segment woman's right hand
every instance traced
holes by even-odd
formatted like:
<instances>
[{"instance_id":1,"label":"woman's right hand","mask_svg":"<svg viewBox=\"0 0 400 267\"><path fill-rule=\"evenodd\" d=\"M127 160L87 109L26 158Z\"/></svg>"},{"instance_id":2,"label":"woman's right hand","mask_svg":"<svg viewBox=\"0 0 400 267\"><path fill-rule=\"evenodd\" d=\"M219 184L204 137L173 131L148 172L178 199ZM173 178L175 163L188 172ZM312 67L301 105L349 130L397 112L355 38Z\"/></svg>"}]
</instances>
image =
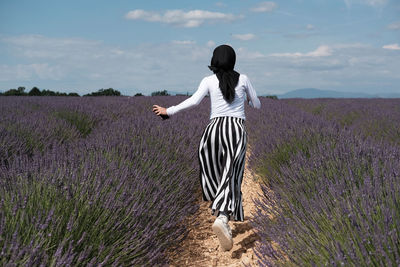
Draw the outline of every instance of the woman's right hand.
<instances>
[{"instance_id":1,"label":"woman's right hand","mask_svg":"<svg viewBox=\"0 0 400 267\"><path fill-rule=\"evenodd\" d=\"M153 105L153 111L156 115L161 116L163 120L168 119L169 117L166 111L166 108L156 105Z\"/></svg>"},{"instance_id":2,"label":"woman's right hand","mask_svg":"<svg viewBox=\"0 0 400 267\"><path fill-rule=\"evenodd\" d=\"M166 108L156 105L153 105L153 112L157 115L161 116L162 115L168 115L166 111Z\"/></svg>"}]
</instances>

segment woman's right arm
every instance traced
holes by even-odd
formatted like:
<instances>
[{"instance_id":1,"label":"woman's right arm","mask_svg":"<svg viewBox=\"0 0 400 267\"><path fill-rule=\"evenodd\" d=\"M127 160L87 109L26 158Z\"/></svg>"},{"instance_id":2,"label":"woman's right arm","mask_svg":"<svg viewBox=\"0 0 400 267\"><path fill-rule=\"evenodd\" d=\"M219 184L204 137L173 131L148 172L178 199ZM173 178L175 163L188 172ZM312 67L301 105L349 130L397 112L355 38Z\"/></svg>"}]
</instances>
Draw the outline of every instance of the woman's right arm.
<instances>
[{"instance_id":1,"label":"woman's right arm","mask_svg":"<svg viewBox=\"0 0 400 267\"><path fill-rule=\"evenodd\" d=\"M261 104L260 101L257 96L256 92L252 86L251 82L250 81L246 75L245 81L246 93L248 98L250 98L249 101L249 105L253 107L254 108L260 109L261 108Z\"/></svg>"},{"instance_id":2,"label":"woman's right arm","mask_svg":"<svg viewBox=\"0 0 400 267\"><path fill-rule=\"evenodd\" d=\"M203 78L196 92L189 98L177 105L169 107L166 111L169 116L173 115L178 112L185 109L198 105L205 96L207 95L208 91L208 86L206 80L206 78Z\"/></svg>"}]
</instances>

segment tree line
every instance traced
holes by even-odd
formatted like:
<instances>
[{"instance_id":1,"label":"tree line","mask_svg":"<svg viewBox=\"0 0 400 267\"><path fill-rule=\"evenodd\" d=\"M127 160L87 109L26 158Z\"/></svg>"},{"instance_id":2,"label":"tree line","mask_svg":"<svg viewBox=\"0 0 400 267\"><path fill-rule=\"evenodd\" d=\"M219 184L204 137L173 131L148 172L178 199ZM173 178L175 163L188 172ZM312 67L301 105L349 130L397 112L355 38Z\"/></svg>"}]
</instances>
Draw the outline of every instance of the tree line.
<instances>
[{"instance_id":1,"label":"tree line","mask_svg":"<svg viewBox=\"0 0 400 267\"><path fill-rule=\"evenodd\" d=\"M26 87L19 87L16 89L10 89L4 92L0 92L0 96L81 96L75 92L69 93L47 90L43 89L43 91L36 87L34 87L28 92L25 91ZM121 96L121 92L112 88L106 89L99 89L98 91L82 95L85 96ZM166 90L161 91L156 91L151 93L151 96L167 96L171 95ZM135 96L143 96L143 93L136 93Z\"/></svg>"},{"instance_id":2,"label":"tree line","mask_svg":"<svg viewBox=\"0 0 400 267\"><path fill-rule=\"evenodd\" d=\"M16 89L10 89L4 92L0 92L0 96L80 96L78 93L74 92L68 93L49 90L44 89L42 90L36 87L34 87L28 92L25 91L25 87L19 87ZM122 94L117 90L112 89L114 88L110 88L106 89L99 89L98 91L83 95L84 96L119 96Z\"/></svg>"},{"instance_id":3,"label":"tree line","mask_svg":"<svg viewBox=\"0 0 400 267\"><path fill-rule=\"evenodd\" d=\"M68 93L48 90L43 89L43 91L36 87L34 87L28 92L25 91L25 87L19 87L16 89L10 89L4 93L0 91L0 96L77 96L81 96L75 92ZM121 96L121 93L119 91L112 88L106 89L99 89L98 91L82 95L85 96ZM169 96L171 95L166 89L161 91L155 91L151 93L151 96ZM268 95L263 97L274 99L279 99L274 95ZM175 94L178 96L190 96L188 92L187 94ZM133 96L143 96L143 93L137 93Z\"/></svg>"}]
</instances>

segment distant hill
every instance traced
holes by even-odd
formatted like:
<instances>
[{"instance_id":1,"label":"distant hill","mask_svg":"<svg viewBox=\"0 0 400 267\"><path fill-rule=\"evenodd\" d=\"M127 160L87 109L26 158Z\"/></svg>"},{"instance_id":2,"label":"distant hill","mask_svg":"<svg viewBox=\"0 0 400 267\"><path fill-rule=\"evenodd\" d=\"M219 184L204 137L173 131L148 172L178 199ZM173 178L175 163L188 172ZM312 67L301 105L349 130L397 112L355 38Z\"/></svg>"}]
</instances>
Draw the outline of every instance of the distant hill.
<instances>
[{"instance_id":1,"label":"distant hill","mask_svg":"<svg viewBox=\"0 0 400 267\"><path fill-rule=\"evenodd\" d=\"M382 94L380 94L377 96L384 98L400 98L400 93L386 93Z\"/></svg>"},{"instance_id":2,"label":"distant hill","mask_svg":"<svg viewBox=\"0 0 400 267\"><path fill-rule=\"evenodd\" d=\"M281 99L286 98L374 98L378 97L385 98L400 98L400 93L388 93L376 94L374 95L365 93L357 92L342 92L330 90L323 90L312 88L302 88L304 89L299 89L288 92L277 96Z\"/></svg>"}]
</instances>

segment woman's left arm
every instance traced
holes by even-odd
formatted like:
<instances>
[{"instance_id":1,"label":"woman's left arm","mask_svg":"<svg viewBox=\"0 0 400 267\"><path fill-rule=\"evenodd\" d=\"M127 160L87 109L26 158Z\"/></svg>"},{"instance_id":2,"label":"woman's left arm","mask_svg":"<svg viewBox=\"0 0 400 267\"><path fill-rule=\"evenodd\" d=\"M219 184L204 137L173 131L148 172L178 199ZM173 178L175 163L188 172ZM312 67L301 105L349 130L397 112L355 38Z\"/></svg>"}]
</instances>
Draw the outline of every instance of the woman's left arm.
<instances>
[{"instance_id":1,"label":"woman's left arm","mask_svg":"<svg viewBox=\"0 0 400 267\"><path fill-rule=\"evenodd\" d=\"M249 105L253 107L254 108L260 109L261 108L261 104L260 101L257 96L256 92L253 87L250 81L246 75L246 82L245 80L246 86L246 93Z\"/></svg>"}]
</instances>

